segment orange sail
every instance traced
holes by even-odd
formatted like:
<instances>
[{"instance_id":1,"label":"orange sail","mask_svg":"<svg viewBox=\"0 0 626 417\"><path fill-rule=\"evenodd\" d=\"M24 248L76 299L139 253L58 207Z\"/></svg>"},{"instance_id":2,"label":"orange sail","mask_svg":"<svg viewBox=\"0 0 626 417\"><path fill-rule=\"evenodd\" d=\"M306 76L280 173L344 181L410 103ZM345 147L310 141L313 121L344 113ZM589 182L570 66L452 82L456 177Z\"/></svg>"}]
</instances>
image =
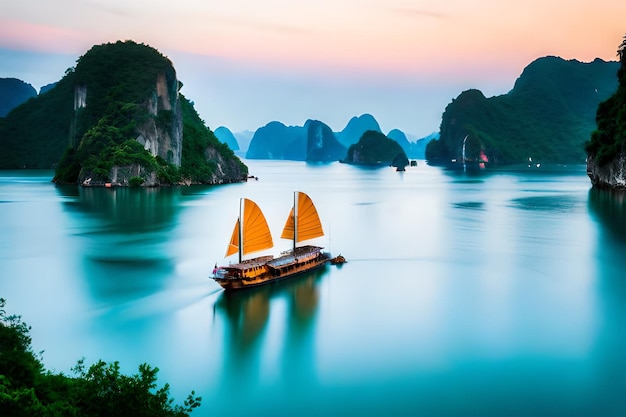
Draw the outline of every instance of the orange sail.
<instances>
[{"instance_id":1,"label":"orange sail","mask_svg":"<svg viewBox=\"0 0 626 417\"><path fill-rule=\"evenodd\" d=\"M325 235L324 234L319 216L314 204L308 195L302 192L297 192L295 195L294 207L291 211L284 227L281 238L294 240L296 242L300 242Z\"/></svg>"},{"instance_id":2,"label":"orange sail","mask_svg":"<svg viewBox=\"0 0 626 417\"><path fill-rule=\"evenodd\" d=\"M238 252L239 248L239 223L240 223L239 219L235 222L235 226L229 244L227 248L226 256L229 256L233 254Z\"/></svg>"},{"instance_id":3,"label":"orange sail","mask_svg":"<svg viewBox=\"0 0 626 417\"><path fill-rule=\"evenodd\" d=\"M264 215L258 206L252 201L248 199L242 199L240 210L240 216L235 225L231 239L227 249L226 256L229 256L239 251L242 255L271 248L273 247L273 243L270 230ZM243 224L241 224L241 219L243 219Z\"/></svg>"}]
</instances>

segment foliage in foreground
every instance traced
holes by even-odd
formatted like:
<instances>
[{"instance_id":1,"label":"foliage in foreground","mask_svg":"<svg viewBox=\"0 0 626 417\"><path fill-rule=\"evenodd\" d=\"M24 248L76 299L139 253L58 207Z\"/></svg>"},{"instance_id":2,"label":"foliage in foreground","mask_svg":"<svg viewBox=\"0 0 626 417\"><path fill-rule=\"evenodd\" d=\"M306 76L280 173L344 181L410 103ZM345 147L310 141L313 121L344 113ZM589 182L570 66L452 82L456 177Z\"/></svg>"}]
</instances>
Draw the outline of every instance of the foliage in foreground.
<instances>
[{"instance_id":1,"label":"foliage in foreground","mask_svg":"<svg viewBox=\"0 0 626 417\"><path fill-rule=\"evenodd\" d=\"M45 370L40 358L33 353L29 333L30 327L21 321L20 316L5 314L5 299L0 299L0 408L2 416L114 416L112 415L179 417L188 416L194 408L200 406L201 399L192 391L182 405L175 405L169 395L169 384L157 389L156 385L158 369L146 364L139 365L139 373L129 376L122 374L118 362L110 363L99 361L87 368L83 360L79 360L76 366L72 369L74 376L53 373Z\"/></svg>"}]
</instances>

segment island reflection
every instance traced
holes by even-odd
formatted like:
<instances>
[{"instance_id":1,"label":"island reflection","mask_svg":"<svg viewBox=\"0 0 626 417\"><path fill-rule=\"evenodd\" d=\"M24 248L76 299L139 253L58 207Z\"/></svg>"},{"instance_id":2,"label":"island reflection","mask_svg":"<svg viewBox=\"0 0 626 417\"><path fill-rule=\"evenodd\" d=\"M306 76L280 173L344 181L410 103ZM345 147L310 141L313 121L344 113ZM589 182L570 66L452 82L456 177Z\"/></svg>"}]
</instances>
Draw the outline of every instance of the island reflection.
<instances>
[{"instance_id":1,"label":"island reflection","mask_svg":"<svg viewBox=\"0 0 626 417\"><path fill-rule=\"evenodd\" d=\"M180 208L181 193L179 187L165 188L120 188L108 189L97 187L56 186L57 193L62 197L62 208L72 215L68 230L75 238L76 245L74 249L83 271L82 275L93 299L105 305L133 299L137 297L150 295L162 290L173 275L174 261L167 244L171 230L176 226Z\"/></svg>"}]
</instances>

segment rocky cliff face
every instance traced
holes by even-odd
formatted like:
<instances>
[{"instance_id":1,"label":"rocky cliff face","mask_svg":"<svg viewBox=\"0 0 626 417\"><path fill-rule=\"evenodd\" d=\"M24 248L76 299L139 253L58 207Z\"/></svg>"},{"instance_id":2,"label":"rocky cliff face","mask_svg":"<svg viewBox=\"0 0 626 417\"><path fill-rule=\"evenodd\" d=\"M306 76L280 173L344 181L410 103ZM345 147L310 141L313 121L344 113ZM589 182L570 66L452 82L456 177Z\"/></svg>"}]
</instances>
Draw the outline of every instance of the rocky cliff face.
<instances>
[{"instance_id":1,"label":"rocky cliff face","mask_svg":"<svg viewBox=\"0 0 626 417\"><path fill-rule=\"evenodd\" d=\"M151 117L137 127L137 140L154 156L159 156L168 162L173 164L177 167L181 165L181 160L183 129L182 113L177 91L178 80L174 78L168 82L167 78L165 73L159 73L156 82L155 89L144 105ZM165 123L156 123L160 119L165 119ZM176 92L170 95L170 91Z\"/></svg>"},{"instance_id":2,"label":"rocky cliff face","mask_svg":"<svg viewBox=\"0 0 626 417\"><path fill-rule=\"evenodd\" d=\"M595 157L589 157L587 161L587 173L594 187L621 190L626 189L626 153L622 152L610 162L600 166Z\"/></svg>"},{"instance_id":3,"label":"rocky cliff face","mask_svg":"<svg viewBox=\"0 0 626 417\"><path fill-rule=\"evenodd\" d=\"M138 163L125 166L113 166L110 172L111 183L117 186L122 186L127 187L131 185L131 178L135 177L137 178L141 177L144 181L142 185L153 187L159 184L158 183L156 173L147 169ZM90 180L86 178L87 184L83 183L83 185L90 185Z\"/></svg>"},{"instance_id":4,"label":"rocky cliff face","mask_svg":"<svg viewBox=\"0 0 626 417\"><path fill-rule=\"evenodd\" d=\"M304 124L307 131L307 145L306 160L312 162L329 162L341 160L346 156L347 148L339 143L330 127L321 121L313 120L309 120Z\"/></svg>"},{"instance_id":5,"label":"rocky cliff face","mask_svg":"<svg viewBox=\"0 0 626 417\"><path fill-rule=\"evenodd\" d=\"M204 181L204 183L215 184L221 184L239 182L247 177L248 172L246 166L231 158L226 158L215 148L207 147L205 154L206 160L214 161L216 168L210 179Z\"/></svg>"},{"instance_id":6,"label":"rocky cliff face","mask_svg":"<svg viewBox=\"0 0 626 417\"><path fill-rule=\"evenodd\" d=\"M183 131L183 117L178 92L178 81L172 68L168 77L165 71L159 72L154 83L154 87L144 102L139 105L135 118L139 120L134 128L135 138L153 157L159 157L177 167L181 166ZM157 176L148 169L137 164L131 164L126 166L114 165L109 172L111 183L121 186L128 186L132 176L142 177L144 186L158 186ZM85 84L75 85L74 109L75 113L89 107L90 90ZM89 170L82 170L77 181L82 184L90 183L94 173ZM76 113L75 118L80 116Z\"/></svg>"},{"instance_id":7,"label":"rocky cliff face","mask_svg":"<svg viewBox=\"0 0 626 417\"><path fill-rule=\"evenodd\" d=\"M178 80L174 77L168 82L166 75L163 71L158 75L152 92L140 107L147 115L142 122L138 123L135 129L136 139L147 150L154 156L159 156L168 162L177 166L181 166L181 159L183 128L183 122L182 113L177 91ZM76 85L75 90L74 110L76 111L87 107L88 87L84 85ZM176 92L170 95L170 91Z\"/></svg>"}]
</instances>

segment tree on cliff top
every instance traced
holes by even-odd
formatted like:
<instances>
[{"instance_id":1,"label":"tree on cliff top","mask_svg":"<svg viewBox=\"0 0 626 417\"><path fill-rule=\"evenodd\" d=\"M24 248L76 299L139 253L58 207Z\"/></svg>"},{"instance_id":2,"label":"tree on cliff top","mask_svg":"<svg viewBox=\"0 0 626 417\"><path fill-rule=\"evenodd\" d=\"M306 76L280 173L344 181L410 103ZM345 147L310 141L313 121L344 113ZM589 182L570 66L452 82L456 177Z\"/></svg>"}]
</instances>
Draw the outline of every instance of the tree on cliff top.
<instances>
[{"instance_id":1,"label":"tree on cliff top","mask_svg":"<svg viewBox=\"0 0 626 417\"><path fill-rule=\"evenodd\" d=\"M609 163L619 156L624 154L624 145L626 142L626 34L618 49L617 54L620 60L620 67L617 74L618 82L618 89L611 97L599 104L596 114L596 119L597 129L592 133L591 138L586 144L585 148L589 157L594 158L597 164L601 167Z\"/></svg>"},{"instance_id":2,"label":"tree on cliff top","mask_svg":"<svg viewBox=\"0 0 626 417\"><path fill-rule=\"evenodd\" d=\"M620 61L622 64L626 58L626 35L624 35L624 38L618 49L617 53L618 57L619 55Z\"/></svg>"}]
</instances>

